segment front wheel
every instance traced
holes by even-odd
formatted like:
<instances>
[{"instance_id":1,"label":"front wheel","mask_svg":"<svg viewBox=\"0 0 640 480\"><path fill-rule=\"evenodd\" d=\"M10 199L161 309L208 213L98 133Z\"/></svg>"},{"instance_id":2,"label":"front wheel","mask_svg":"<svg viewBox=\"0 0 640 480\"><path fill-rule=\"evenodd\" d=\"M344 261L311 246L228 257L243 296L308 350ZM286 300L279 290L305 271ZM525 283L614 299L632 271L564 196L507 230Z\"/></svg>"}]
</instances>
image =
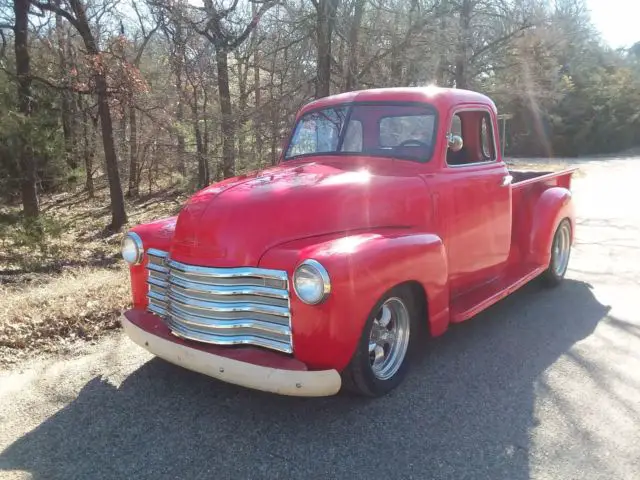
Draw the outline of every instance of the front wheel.
<instances>
[{"instance_id":1,"label":"front wheel","mask_svg":"<svg viewBox=\"0 0 640 480\"><path fill-rule=\"evenodd\" d=\"M342 373L343 385L349 390L357 394L374 397L380 396L385 394L400 384L408 369L408 354L411 344L412 337L417 333L417 319L415 302L410 289L402 288L395 288L383 297L374 308L368 318L356 351L350 363Z\"/></svg>"},{"instance_id":2,"label":"front wheel","mask_svg":"<svg viewBox=\"0 0 640 480\"><path fill-rule=\"evenodd\" d=\"M562 281L566 273L570 256L571 248L571 240L572 234L570 221L564 218L560 223L555 233L552 245L550 263L548 269L543 273L542 278L545 285L552 287L559 285Z\"/></svg>"}]
</instances>

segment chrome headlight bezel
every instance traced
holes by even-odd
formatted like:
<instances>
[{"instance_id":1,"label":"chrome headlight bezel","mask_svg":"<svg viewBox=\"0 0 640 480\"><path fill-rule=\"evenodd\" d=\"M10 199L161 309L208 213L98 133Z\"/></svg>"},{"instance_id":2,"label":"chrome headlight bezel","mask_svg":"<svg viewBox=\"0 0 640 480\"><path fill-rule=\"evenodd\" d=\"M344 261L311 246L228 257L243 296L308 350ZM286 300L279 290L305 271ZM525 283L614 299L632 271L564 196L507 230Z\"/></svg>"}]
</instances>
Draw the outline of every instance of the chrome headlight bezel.
<instances>
[{"instance_id":1,"label":"chrome headlight bezel","mask_svg":"<svg viewBox=\"0 0 640 480\"><path fill-rule=\"evenodd\" d=\"M307 259L302 262L295 268L292 279L293 287L298 298L303 302L309 305L317 305L325 301L331 292L331 284L329 275L324 266L317 261L312 259ZM309 292L305 292L299 282L302 274L314 277L317 282L317 287L315 295L309 295Z\"/></svg>"},{"instance_id":2,"label":"chrome headlight bezel","mask_svg":"<svg viewBox=\"0 0 640 480\"><path fill-rule=\"evenodd\" d=\"M134 232L128 232L124 237L121 243L121 254L123 259L130 265L139 265L142 261L144 253L144 249L142 241L140 237ZM125 249L130 249L128 248L132 248L133 255L127 257Z\"/></svg>"}]
</instances>

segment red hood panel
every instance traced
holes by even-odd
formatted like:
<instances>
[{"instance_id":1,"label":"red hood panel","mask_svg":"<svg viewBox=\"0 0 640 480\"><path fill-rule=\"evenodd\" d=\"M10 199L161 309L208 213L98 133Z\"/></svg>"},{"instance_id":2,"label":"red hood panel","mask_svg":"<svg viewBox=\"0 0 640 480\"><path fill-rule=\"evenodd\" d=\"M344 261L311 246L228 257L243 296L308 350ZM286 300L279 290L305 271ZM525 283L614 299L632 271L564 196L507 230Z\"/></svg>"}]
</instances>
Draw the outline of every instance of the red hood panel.
<instances>
[{"instance_id":1,"label":"red hood panel","mask_svg":"<svg viewBox=\"0 0 640 480\"><path fill-rule=\"evenodd\" d=\"M393 160L375 170L340 159L289 166L280 166L245 176L229 179L206 188L193 196L179 214L171 250L171 257L183 262L205 266L256 266L264 252L273 246L296 239L336 232L379 227L411 226L423 223L430 212L426 185L415 175L393 173Z\"/></svg>"}]
</instances>

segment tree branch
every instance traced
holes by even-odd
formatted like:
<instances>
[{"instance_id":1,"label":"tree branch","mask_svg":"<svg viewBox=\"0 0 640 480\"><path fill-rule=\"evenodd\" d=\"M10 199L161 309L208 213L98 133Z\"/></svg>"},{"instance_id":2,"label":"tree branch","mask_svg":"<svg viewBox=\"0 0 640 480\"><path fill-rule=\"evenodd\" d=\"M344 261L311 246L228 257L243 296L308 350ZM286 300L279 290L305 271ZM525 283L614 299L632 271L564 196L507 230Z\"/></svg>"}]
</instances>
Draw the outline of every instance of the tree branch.
<instances>
[{"instance_id":1,"label":"tree branch","mask_svg":"<svg viewBox=\"0 0 640 480\"><path fill-rule=\"evenodd\" d=\"M413 38L431 23L432 19L426 16L422 20L411 25L407 30L402 40L399 44L385 50L380 49L377 54L372 57L363 67L359 73L357 78L363 78L377 62L392 54L395 54L405 49L411 42ZM434 12L436 7L432 7L429 11L425 12L425 15Z\"/></svg>"},{"instance_id":2,"label":"tree branch","mask_svg":"<svg viewBox=\"0 0 640 480\"><path fill-rule=\"evenodd\" d=\"M161 26L158 24L146 35L140 48L138 51L134 60L134 65L136 68L139 67L139 64L143 53L149 41L154 34L158 29Z\"/></svg>"},{"instance_id":3,"label":"tree branch","mask_svg":"<svg viewBox=\"0 0 640 480\"><path fill-rule=\"evenodd\" d=\"M232 50L236 49L239 45L243 43L257 25L264 14L265 13L279 2L279 0L272 0L264 2L261 6L250 23L246 27L245 29L234 41L227 44L227 49Z\"/></svg>"},{"instance_id":4,"label":"tree branch","mask_svg":"<svg viewBox=\"0 0 640 480\"><path fill-rule=\"evenodd\" d=\"M85 95L89 95L95 92L88 89L82 89L74 88L70 86L66 85L61 85L55 84L44 78L30 74L29 78L33 81L41 84L47 87L57 91L70 91L74 93ZM3 66L0 69L4 72L11 78L16 81L18 77L14 72L12 72Z\"/></svg>"},{"instance_id":5,"label":"tree branch","mask_svg":"<svg viewBox=\"0 0 640 480\"><path fill-rule=\"evenodd\" d=\"M4 59L6 51L6 38L2 29L0 29L0 36L2 43L0 47L0 63Z\"/></svg>"},{"instance_id":6,"label":"tree branch","mask_svg":"<svg viewBox=\"0 0 640 480\"><path fill-rule=\"evenodd\" d=\"M84 38L82 26L78 20L69 12L49 2L45 3L34 0L32 0L31 4L44 11L49 11L54 13L64 18L71 23L74 27L80 34Z\"/></svg>"},{"instance_id":7,"label":"tree branch","mask_svg":"<svg viewBox=\"0 0 640 480\"><path fill-rule=\"evenodd\" d=\"M229 8L226 9L221 11L218 15L220 19L225 18L232 12L236 9L238 2L238 0L234 0L232 4Z\"/></svg>"},{"instance_id":8,"label":"tree branch","mask_svg":"<svg viewBox=\"0 0 640 480\"><path fill-rule=\"evenodd\" d=\"M501 37L490 42L472 54L469 61L472 62L481 55L488 51L498 48L502 45L506 43L515 36L528 29L534 26L531 24L524 24L515 30Z\"/></svg>"},{"instance_id":9,"label":"tree branch","mask_svg":"<svg viewBox=\"0 0 640 480\"><path fill-rule=\"evenodd\" d=\"M136 14L140 27L140 28L144 39L147 35L146 30L141 16L139 12L139 10L137 6L137 1L133 0L132 3L133 8Z\"/></svg>"}]
</instances>

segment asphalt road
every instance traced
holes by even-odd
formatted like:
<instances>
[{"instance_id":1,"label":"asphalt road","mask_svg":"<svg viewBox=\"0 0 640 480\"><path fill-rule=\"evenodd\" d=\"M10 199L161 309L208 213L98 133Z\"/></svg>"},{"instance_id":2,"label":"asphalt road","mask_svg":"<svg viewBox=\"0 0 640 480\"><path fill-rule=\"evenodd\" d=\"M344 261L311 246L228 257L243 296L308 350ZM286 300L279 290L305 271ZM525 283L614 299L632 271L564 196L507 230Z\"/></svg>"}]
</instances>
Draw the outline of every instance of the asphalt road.
<instances>
[{"instance_id":1,"label":"asphalt road","mask_svg":"<svg viewBox=\"0 0 640 480\"><path fill-rule=\"evenodd\" d=\"M474 319L451 329L445 336L431 342L401 387L383 399L369 400L347 396L309 400L278 397L220 383L152 358L118 334L72 357L33 362L16 371L0 373L0 477L48 479L99 478L248 478L358 479L362 478L425 479L640 479L640 158L584 162L585 176L574 182L579 218L578 242L573 252L567 281L557 290L545 290L532 283Z\"/></svg>"}]
</instances>

